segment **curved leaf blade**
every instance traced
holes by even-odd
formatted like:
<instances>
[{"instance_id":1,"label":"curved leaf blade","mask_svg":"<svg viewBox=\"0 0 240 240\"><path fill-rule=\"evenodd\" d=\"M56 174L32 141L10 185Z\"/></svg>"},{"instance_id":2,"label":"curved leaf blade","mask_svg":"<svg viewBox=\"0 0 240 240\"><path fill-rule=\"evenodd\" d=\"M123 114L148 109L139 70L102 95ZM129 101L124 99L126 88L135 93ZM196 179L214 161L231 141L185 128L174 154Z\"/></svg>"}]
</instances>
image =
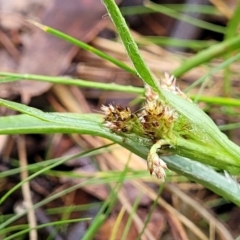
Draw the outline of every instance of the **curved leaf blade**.
<instances>
[{"instance_id":1,"label":"curved leaf blade","mask_svg":"<svg viewBox=\"0 0 240 240\"><path fill-rule=\"evenodd\" d=\"M102 126L102 116L95 114L63 114L51 113L51 115L55 116L59 119L72 119L77 120L75 125L70 124L73 121L64 121L56 123L56 122L47 121L31 116L23 114L14 116L0 117L0 134L5 134L48 133L75 133L101 136L109 139L123 146L141 157L146 159L149 149L148 145L144 145L142 139L135 137L128 138L111 133L110 131ZM240 186L237 182L230 178L228 178L209 167L195 161L175 155L176 156L163 157L169 168L170 169L188 177L188 178L201 184L218 194L240 206Z\"/></svg>"}]
</instances>

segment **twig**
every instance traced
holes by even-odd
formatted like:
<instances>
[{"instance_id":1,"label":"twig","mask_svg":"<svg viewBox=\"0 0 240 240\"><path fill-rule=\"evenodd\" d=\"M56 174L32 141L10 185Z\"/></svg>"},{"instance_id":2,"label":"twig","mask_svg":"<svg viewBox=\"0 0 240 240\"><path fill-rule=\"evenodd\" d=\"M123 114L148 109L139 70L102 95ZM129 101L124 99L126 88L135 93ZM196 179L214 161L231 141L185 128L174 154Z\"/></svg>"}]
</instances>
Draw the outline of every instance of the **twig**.
<instances>
[{"instance_id":1,"label":"twig","mask_svg":"<svg viewBox=\"0 0 240 240\"><path fill-rule=\"evenodd\" d=\"M24 201L26 205L26 208L29 209L27 215L29 226L31 230L30 229L29 235L29 239L33 240L37 240L37 233L36 228L37 224L35 215L34 211L33 206L31 195L30 186L28 181L26 181L22 186L22 192ZM20 166L22 169L26 169L27 165L26 149L24 137L18 136L18 142L17 140L18 148L18 153L20 162ZM28 171L26 170L22 170L20 174L21 179L22 181L26 179L28 176Z\"/></svg>"}]
</instances>

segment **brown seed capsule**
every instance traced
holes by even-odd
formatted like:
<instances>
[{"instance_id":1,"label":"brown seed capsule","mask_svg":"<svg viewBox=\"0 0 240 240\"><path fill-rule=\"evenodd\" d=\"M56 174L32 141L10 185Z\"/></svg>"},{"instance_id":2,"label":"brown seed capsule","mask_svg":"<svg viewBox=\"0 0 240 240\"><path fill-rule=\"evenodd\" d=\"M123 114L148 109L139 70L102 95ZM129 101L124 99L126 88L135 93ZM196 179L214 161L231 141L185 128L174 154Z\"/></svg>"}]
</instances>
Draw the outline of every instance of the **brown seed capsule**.
<instances>
[{"instance_id":1,"label":"brown seed capsule","mask_svg":"<svg viewBox=\"0 0 240 240\"><path fill-rule=\"evenodd\" d=\"M164 169L167 169L167 166L165 162L160 158L159 157L157 153L149 153L147 161L148 165L148 169L151 175L156 175L156 177L164 181L165 179L166 174Z\"/></svg>"}]
</instances>

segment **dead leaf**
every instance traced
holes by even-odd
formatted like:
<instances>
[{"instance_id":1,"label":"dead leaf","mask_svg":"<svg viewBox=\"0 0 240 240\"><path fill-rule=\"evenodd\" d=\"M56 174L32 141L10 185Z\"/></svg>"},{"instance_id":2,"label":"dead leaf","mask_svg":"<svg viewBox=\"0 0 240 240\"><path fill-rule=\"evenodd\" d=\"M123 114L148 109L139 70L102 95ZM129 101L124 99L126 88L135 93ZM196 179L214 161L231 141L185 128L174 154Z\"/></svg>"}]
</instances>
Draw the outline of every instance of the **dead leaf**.
<instances>
[{"instance_id":1,"label":"dead leaf","mask_svg":"<svg viewBox=\"0 0 240 240\"><path fill-rule=\"evenodd\" d=\"M46 13L42 19L42 23L59 30L83 41L88 42L96 36L105 26L109 22L102 18L106 11L101 1L91 0L72 0L70 5L69 1L62 0L55 0L53 5ZM18 69L18 72L53 76L63 74L68 67L72 59L78 50L78 48L62 40L48 34L38 29L33 34L30 44L25 47L24 53ZM28 103L32 96L37 96L47 91L51 86L51 84L46 82L35 82L25 80L20 83L19 91L24 103Z\"/></svg>"}]
</instances>

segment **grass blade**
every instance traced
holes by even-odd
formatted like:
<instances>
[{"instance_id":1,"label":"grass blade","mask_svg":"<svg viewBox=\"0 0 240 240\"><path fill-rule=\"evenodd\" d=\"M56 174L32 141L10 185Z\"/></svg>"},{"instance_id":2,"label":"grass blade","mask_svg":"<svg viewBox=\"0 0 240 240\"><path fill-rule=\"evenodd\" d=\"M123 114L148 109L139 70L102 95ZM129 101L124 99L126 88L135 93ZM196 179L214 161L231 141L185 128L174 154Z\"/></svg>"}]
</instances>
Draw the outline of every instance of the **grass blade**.
<instances>
[{"instance_id":1,"label":"grass blade","mask_svg":"<svg viewBox=\"0 0 240 240\"><path fill-rule=\"evenodd\" d=\"M109 139L121 145L136 154L146 159L149 150L149 146L143 145L143 141L136 136L135 138L127 138L119 136L109 131L101 126L102 117L96 117L96 115L91 116L91 114L82 115L83 114L74 115L79 121L79 125L73 126L67 122L61 124L52 122L48 122L26 115L19 115L12 117L4 117L0 118L0 134L17 134L26 133L26 128L28 129L27 133L57 133L61 132L66 133L82 133L101 136ZM206 166L198 162L193 161L189 159L177 156L172 156L170 157L163 157L169 168L170 169L188 177L188 178L197 182L210 189L218 194L240 206L240 186L232 179L227 178L221 174ZM73 114L64 114L64 118L73 117ZM82 120L82 124L80 124Z\"/></svg>"},{"instance_id":2,"label":"grass blade","mask_svg":"<svg viewBox=\"0 0 240 240\"><path fill-rule=\"evenodd\" d=\"M106 60L123 69L135 75L137 75L136 71L135 70L124 63L97 49L81 41L66 34L55 29L44 25L34 21L30 21L30 20L28 21L41 29L46 32L57 37L62 39L79 47L98 56L102 58L102 59L106 59Z\"/></svg>"}]
</instances>

